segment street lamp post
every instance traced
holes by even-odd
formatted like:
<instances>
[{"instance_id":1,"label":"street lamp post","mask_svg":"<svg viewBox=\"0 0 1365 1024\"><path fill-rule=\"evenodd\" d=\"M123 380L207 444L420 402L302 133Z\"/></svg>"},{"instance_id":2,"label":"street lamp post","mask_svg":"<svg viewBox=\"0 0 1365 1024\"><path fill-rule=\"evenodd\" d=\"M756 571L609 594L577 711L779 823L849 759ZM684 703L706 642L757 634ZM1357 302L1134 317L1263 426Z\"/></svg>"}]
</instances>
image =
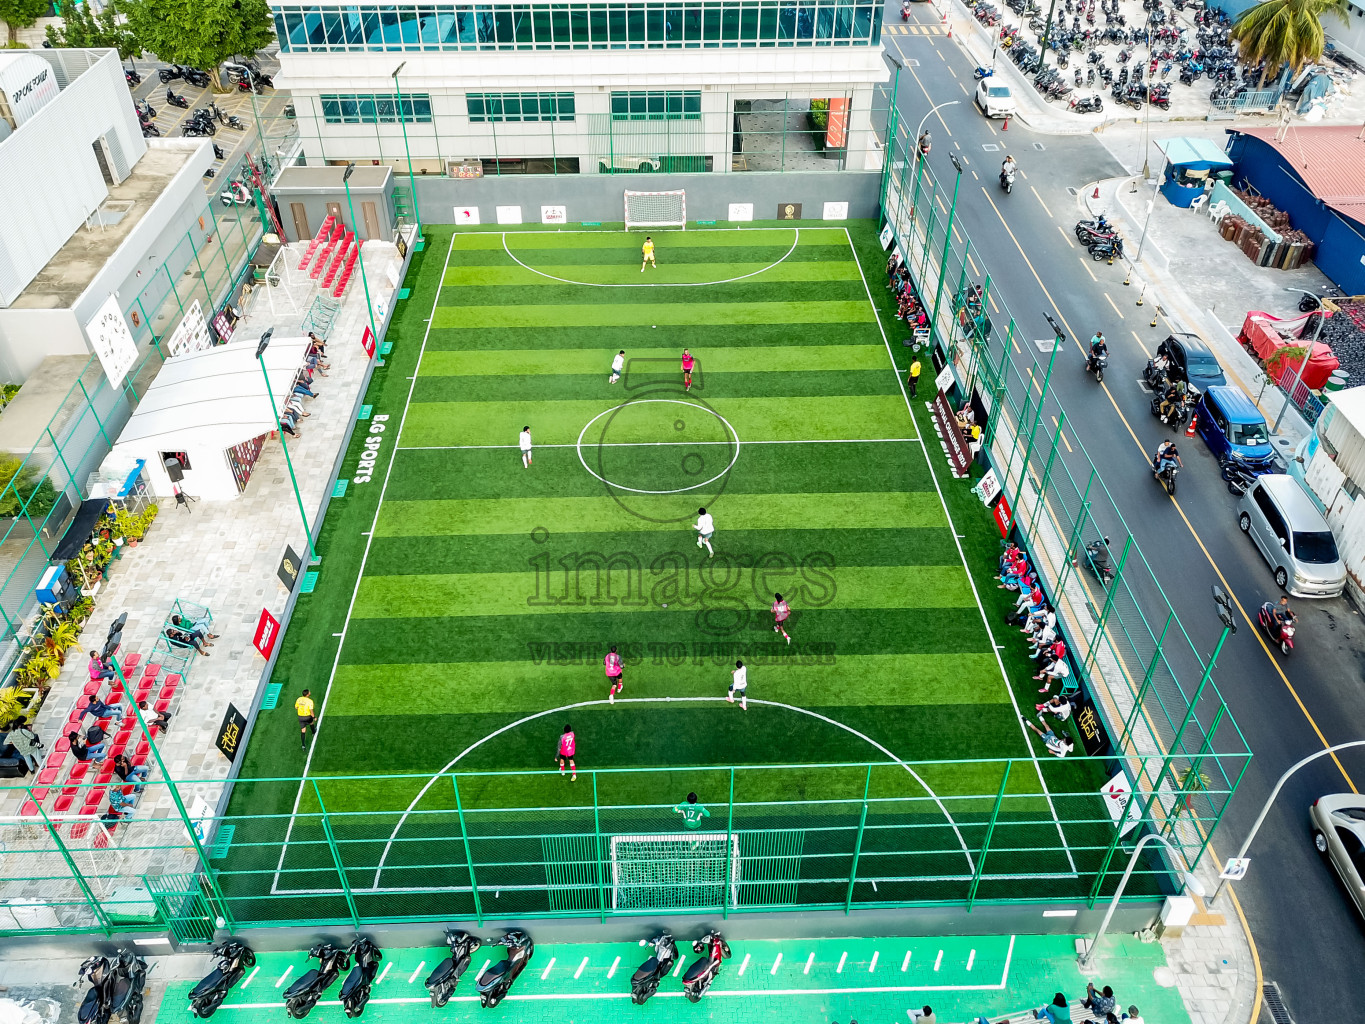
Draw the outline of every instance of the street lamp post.
<instances>
[{"instance_id":1,"label":"street lamp post","mask_svg":"<svg viewBox=\"0 0 1365 1024\"><path fill-rule=\"evenodd\" d=\"M1304 758L1293 765L1282 774L1266 799L1262 808L1236 856L1238 860L1245 858L1251 844L1263 823L1274 801L1289 778L1303 767L1321 757L1329 755L1344 749L1365 746L1365 739L1340 743L1327 747ZM1208 903L1208 907L1211 909L1229 880L1223 876Z\"/></svg>"},{"instance_id":2,"label":"street lamp post","mask_svg":"<svg viewBox=\"0 0 1365 1024\"><path fill-rule=\"evenodd\" d=\"M352 220L352 226L357 236L358 261L365 295L368 315L373 338L377 346L379 337L373 314L373 307L370 297L364 263L362 242L359 238L359 233L349 183L349 179L353 173L355 166L354 162L348 162L343 175L343 181L348 202L348 206Z\"/></svg>"},{"instance_id":3,"label":"street lamp post","mask_svg":"<svg viewBox=\"0 0 1365 1024\"><path fill-rule=\"evenodd\" d=\"M943 255L940 266L933 310L930 320L931 331L937 330L937 314L939 310L944 284L948 254L951 242L951 234L963 170L955 154L950 154L950 158L956 170L956 177L952 201L945 228L945 239Z\"/></svg>"},{"instance_id":4,"label":"street lamp post","mask_svg":"<svg viewBox=\"0 0 1365 1024\"><path fill-rule=\"evenodd\" d=\"M915 148L917 164L923 161L923 154L919 151L918 141L922 133L927 120L943 107L954 105L959 105L961 101L954 100L944 102L931 107L929 111L924 115L916 129L915 136Z\"/></svg>"},{"instance_id":5,"label":"street lamp post","mask_svg":"<svg viewBox=\"0 0 1365 1024\"><path fill-rule=\"evenodd\" d=\"M316 552L312 534L285 439L277 404L274 398L269 376L263 361L263 357L273 334L273 326L261 336L256 353L266 384L266 389L284 453L288 470L304 528L309 550L309 564L318 563L320 559Z\"/></svg>"},{"instance_id":6,"label":"street lamp post","mask_svg":"<svg viewBox=\"0 0 1365 1024\"><path fill-rule=\"evenodd\" d=\"M225 67L237 69L247 77L256 130L261 149L261 161L267 180L270 176L270 169L268 152L262 130L260 114L256 99L256 78L250 68L245 65L232 62L225 62Z\"/></svg>"},{"instance_id":7,"label":"street lamp post","mask_svg":"<svg viewBox=\"0 0 1365 1024\"><path fill-rule=\"evenodd\" d=\"M416 194L415 179L406 129L406 118L404 108L403 96L399 82L399 74L407 64L404 60L392 74L398 101L398 119L402 129L409 176L414 216L416 220L417 231L414 243L421 240L422 235L420 213Z\"/></svg>"},{"instance_id":8,"label":"street lamp post","mask_svg":"<svg viewBox=\"0 0 1365 1024\"><path fill-rule=\"evenodd\" d=\"M1176 848L1167 840L1157 833L1148 833L1139 840L1134 849L1124 873L1112 898L1096 935L1085 951L1078 956L1077 963L1082 970L1088 968L1092 961L1098 945L1105 933L1137 862L1140 853L1145 845L1152 841L1159 841L1174 854L1178 855ZM1186 871L1183 876L1185 887L1198 895L1203 895L1204 889L1202 882L1190 872Z\"/></svg>"}]
</instances>

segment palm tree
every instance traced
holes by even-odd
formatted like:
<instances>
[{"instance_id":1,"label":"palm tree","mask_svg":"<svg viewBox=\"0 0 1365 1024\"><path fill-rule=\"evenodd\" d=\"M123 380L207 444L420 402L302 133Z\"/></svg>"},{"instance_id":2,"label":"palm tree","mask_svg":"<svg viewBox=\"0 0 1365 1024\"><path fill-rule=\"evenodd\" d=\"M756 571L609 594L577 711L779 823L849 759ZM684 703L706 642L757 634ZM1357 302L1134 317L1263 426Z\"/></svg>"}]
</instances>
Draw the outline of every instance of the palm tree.
<instances>
[{"instance_id":1,"label":"palm tree","mask_svg":"<svg viewBox=\"0 0 1365 1024\"><path fill-rule=\"evenodd\" d=\"M1238 16L1231 30L1232 38L1240 43L1242 60L1252 65L1264 61L1265 66L1257 87L1262 89L1270 72L1288 64L1296 74L1305 65L1321 58L1325 43L1322 15L1329 13L1337 15L1344 24L1348 24L1347 0L1265 0Z\"/></svg>"}]
</instances>

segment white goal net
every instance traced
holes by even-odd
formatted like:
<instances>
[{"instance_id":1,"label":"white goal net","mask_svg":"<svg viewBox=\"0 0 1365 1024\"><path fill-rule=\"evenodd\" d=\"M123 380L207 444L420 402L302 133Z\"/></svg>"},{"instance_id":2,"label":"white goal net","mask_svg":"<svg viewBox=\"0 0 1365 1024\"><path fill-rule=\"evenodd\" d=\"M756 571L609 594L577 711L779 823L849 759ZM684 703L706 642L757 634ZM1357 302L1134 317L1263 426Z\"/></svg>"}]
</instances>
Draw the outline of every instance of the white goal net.
<instances>
[{"instance_id":1,"label":"white goal net","mask_svg":"<svg viewBox=\"0 0 1365 1024\"><path fill-rule=\"evenodd\" d=\"M617 909L656 909L710 908L722 905L727 879L730 887L730 906L737 905L741 868L739 836L721 833L691 833L611 836L612 906Z\"/></svg>"},{"instance_id":2,"label":"white goal net","mask_svg":"<svg viewBox=\"0 0 1365 1024\"><path fill-rule=\"evenodd\" d=\"M686 218L686 205L685 190L648 192L627 190L624 194L625 229L671 227L685 228Z\"/></svg>"}]
</instances>

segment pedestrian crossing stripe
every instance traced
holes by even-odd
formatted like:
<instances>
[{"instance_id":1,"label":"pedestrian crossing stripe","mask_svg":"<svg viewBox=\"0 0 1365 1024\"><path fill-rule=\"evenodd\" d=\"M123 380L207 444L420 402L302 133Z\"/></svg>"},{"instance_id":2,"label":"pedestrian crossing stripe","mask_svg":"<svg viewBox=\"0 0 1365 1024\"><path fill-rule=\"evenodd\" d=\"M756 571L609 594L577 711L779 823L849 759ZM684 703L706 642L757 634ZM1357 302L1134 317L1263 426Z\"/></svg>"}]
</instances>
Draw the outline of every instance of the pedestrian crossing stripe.
<instances>
[{"instance_id":1,"label":"pedestrian crossing stripe","mask_svg":"<svg viewBox=\"0 0 1365 1024\"><path fill-rule=\"evenodd\" d=\"M891 25L886 27L889 32L893 34L941 35L945 33L943 26L928 25L915 25L903 26Z\"/></svg>"}]
</instances>

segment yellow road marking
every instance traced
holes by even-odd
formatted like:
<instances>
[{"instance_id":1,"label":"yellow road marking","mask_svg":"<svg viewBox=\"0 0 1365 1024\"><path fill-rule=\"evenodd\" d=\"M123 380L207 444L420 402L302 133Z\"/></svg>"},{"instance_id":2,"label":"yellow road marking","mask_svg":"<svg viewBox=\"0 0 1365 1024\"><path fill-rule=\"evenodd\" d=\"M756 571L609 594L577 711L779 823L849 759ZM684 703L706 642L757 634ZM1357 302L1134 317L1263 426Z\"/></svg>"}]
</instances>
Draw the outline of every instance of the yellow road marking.
<instances>
[{"instance_id":1,"label":"yellow road marking","mask_svg":"<svg viewBox=\"0 0 1365 1024\"><path fill-rule=\"evenodd\" d=\"M1115 312L1120 318L1124 318L1124 316L1110 295L1105 291L1105 297L1109 302Z\"/></svg>"},{"instance_id":2,"label":"yellow road marking","mask_svg":"<svg viewBox=\"0 0 1365 1024\"><path fill-rule=\"evenodd\" d=\"M1080 260L1083 267L1091 277L1093 281L1098 282L1098 280L1089 266L1089 260L1085 257L1081 257Z\"/></svg>"},{"instance_id":3,"label":"yellow road marking","mask_svg":"<svg viewBox=\"0 0 1365 1024\"><path fill-rule=\"evenodd\" d=\"M1054 427L1058 428L1060 438L1069 452L1074 452L1074 450L1067 439L1064 432L1060 431L1060 425L1056 416L1052 416L1052 420Z\"/></svg>"},{"instance_id":4,"label":"yellow road marking","mask_svg":"<svg viewBox=\"0 0 1365 1024\"><path fill-rule=\"evenodd\" d=\"M1141 338L1136 331L1132 331L1133 336L1137 342L1139 347L1147 357L1149 360L1153 357L1150 352L1146 347Z\"/></svg>"},{"instance_id":5,"label":"yellow road marking","mask_svg":"<svg viewBox=\"0 0 1365 1024\"><path fill-rule=\"evenodd\" d=\"M1052 214L1034 186L1030 186L1030 189L1043 207L1049 218L1052 218Z\"/></svg>"},{"instance_id":6,"label":"yellow road marking","mask_svg":"<svg viewBox=\"0 0 1365 1024\"><path fill-rule=\"evenodd\" d=\"M1062 226L1058 225L1058 229L1071 247L1075 248L1075 244Z\"/></svg>"}]
</instances>

